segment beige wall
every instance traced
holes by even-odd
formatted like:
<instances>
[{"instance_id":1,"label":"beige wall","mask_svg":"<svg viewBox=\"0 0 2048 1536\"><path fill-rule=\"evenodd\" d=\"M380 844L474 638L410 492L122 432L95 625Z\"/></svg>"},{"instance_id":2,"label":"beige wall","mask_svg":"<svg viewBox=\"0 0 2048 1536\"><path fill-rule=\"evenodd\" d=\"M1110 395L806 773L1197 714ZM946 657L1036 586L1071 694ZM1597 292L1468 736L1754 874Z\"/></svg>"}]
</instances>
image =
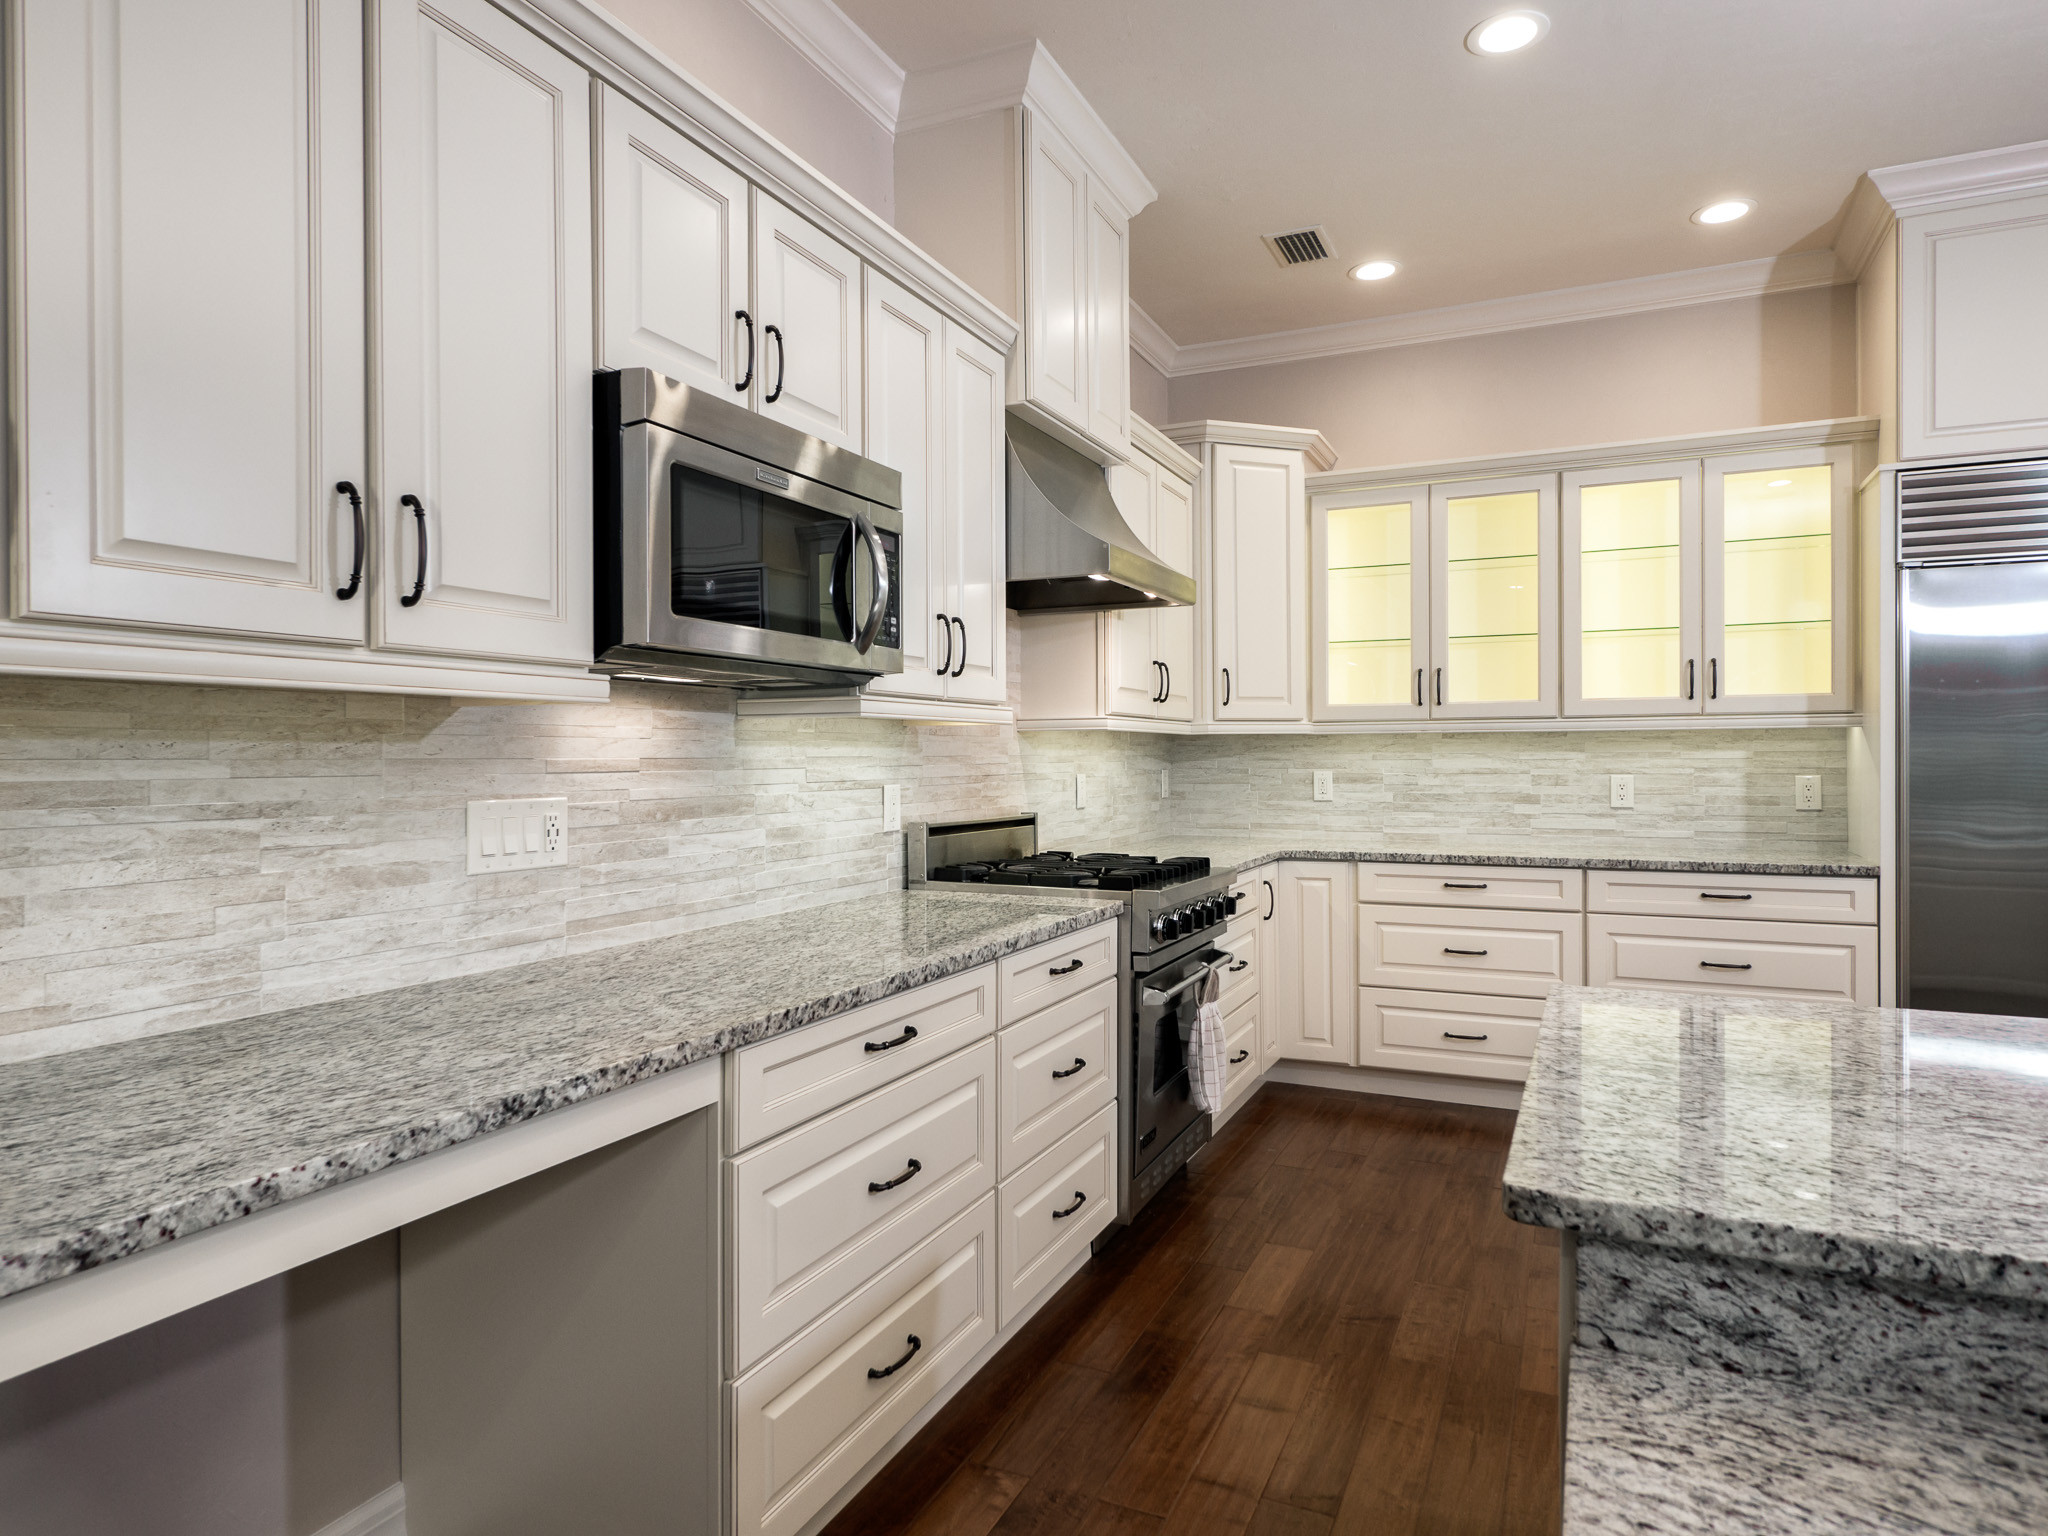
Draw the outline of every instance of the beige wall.
<instances>
[{"instance_id":1,"label":"beige wall","mask_svg":"<svg viewBox=\"0 0 2048 1536\"><path fill-rule=\"evenodd\" d=\"M1858 391L1861 413L1881 418L1877 454L1880 463L1897 459L1898 399L1898 251L1896 225L1886 235L1866 266L1856 289L1859 342L1859 370Z\"/></svg>"},{"instance_id":2,"label":"beige wall","mask_svg":"<svg viewBox=\"0 0 2048 1536\"><path fill-rule=\"evenodd\" d=\"M1132 412L1155 426L1163 426L1173 419L1169 414L1169 380L1133 349L1130 364L1130 401Z\"/></svg>"},{"instance_id":3,"label":"beige wall","mask_svg":"<svg viewBox=\"0 0 2048 1536\"><path fill-rule=\"evenodd\" d=\"M1318 428L1336 446L1339 467L1354 468L1542 449L1852 415L1858 410L1856 290L1841 285L1216 373L1177 376L1170 381L1171 420L1239 420Z\"/></svg>"},{"instance_id":4,"label":"beige wall","mask_svg":"<svg viewBox=\"0 0 2048 1536\"><path fill-rule=\"evenodd\" d=\"M883 218L893 221L893 147L889 133L779 36L741 0L605 0L610 12L690 75Z\"/></svg>"}]
</instances>

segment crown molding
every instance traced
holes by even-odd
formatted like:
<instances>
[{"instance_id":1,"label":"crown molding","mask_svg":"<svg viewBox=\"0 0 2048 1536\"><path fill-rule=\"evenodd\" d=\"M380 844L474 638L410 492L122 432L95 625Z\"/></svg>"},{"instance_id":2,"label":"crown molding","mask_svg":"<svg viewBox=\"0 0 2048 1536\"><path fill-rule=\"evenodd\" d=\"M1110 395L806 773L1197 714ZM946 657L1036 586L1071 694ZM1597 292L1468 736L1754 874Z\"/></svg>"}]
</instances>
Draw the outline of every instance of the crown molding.
<instances>
[{"instance_id":1,"label":"crown molding","mask_svg":"<svg viewBox=\"0 0 2048 1536\"><path fill-rule=\"evenodd\" d=\"M898 133L911 133L991 111L1024 106L1044 115L1077 151L1130 216L1157 200L1158 191L1040 41L1033 40L906 77L897 122Z\"/></svg>"},{"instance_id":2,"label":"crown molding","mask_svg":"<svg viewBox=\"0 0 2048 1536\"><path fill-rule=\"evenodd\" d=\"M2048 187L2048 140L2028 143L1878 169L1867 174L1892 211L1899 213L1950 202L1992 198Z\"/></svg>"},{"instance_id":3,"label":"crown molding","mask_svg":"<svg viewBox=\"0 0 2048 1536\"><path fill-rule=\"evenodd\" d=\"M826 76L892 137L896 133L906 72L831 0L746 0L747 7Z\"/></svg>"},{"instance_id":4,"label":"crown molding","mask_svg":"<svg viewBox=\"0 0 2048 1536\"><path fill-rule=\"evenodd\" d=\"M1133 413L1129 417L1130 438L1133 448L1185 479L1192 481L1200 471L1200 460L1151 423Z\"/></svg>"},{"instance_id":5,"label":"crown molding","mask_svg":"<svg viewBox=\"0 0 2048 1536\"><path fill-rule=\"evenodd\" d=\"M1268 447L1306 452L1312 470L1327 471L1336 463L1336 450L1317 429L1215 420L1193 420L1167 425L1158 429L1163 436L1192 452L1201 445L1221 443L1236 446Z\"/></svg>"},{"instance_id":6,"label":"crown molding","mask_svg":"<svg viewBox=\"0 0 2048 1536\"><path fill-rule=\"evenodd\" d=\"M1859 178L1839 221L1833 243L1834 249L1847 277L1859 281L1871 261L1896 226L1896 216L1869 174Z\"/></svg>"},{"instance_id":7,"label":"crown molding","mask_svg":"<svg viewBox=\"0 0 2048 1536\"><path fill-rule=\"evenodd\" d=\"M1174 346L1170 367L1161 369L1170 377L1274 364L1699 304L1839 283L1844 277L1834 252L1823 250L1577 287L1249 337Z\"/></svg>"},{"instance_id":8,"label":"crown molding","mask_svg":"<svg viewBox=\"0 0 2048 1536\"><path fill-rule=\"evenodd\" d=\"M1134 302L1129 307L1129 338L1132 349L1149 364L1163 375L1171 376L1177 364L1179 349L1170 337L1146 311Z\"/></svg>"}]
</instances>

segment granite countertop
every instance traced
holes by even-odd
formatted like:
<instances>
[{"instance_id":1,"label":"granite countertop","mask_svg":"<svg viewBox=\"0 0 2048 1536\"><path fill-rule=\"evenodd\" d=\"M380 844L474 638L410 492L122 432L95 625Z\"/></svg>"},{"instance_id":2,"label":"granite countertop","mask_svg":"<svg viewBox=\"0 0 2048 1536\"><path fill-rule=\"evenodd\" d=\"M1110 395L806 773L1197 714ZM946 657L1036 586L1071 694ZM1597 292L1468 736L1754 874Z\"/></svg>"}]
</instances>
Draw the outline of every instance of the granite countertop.
<instances>
[{"instance_id":1,"label":"granite countertop","mask_svg":"<svg viewBox=\"0 0 2048 1536\"><path fill-rule=\"evenodd\" d=\"M947 891L880 894L659 940L0 1067L0 1297L16 1293L855 1008L1116 916L1123 903L1058 892L983 894Z\"/></svg>"},{"instance_id":2,"label":"granite countertop","mask_svg":"<svg viewBox=\"0 0 2048 1536\"><path fill-rule=\"evenodd\" d=\"M1600 847L1582 839L1539 845L1523 841L1486 843L1483 839L1454 846L1425 848L1334 847L1312 840L1289 841L1237 839L1214 840L1197 837L1147 841L1127 851L1164 856L1207 855L1214 871L1230 875L1281 860L1316 860L1341 862L1441 864L1680 872L1702 874L1825 876L1875 878L1880 866L1839 851L1821 855L1807 850L1792 854L1761 847L1728 851L1682 853L1660 851L1641 842Z\"/></svg>"},{"instance_id":3,"label":"granite countertop","mask_svg":"<svg viewBox=\"0 0 2048 1536\"><path fill-rule=\"evenodd\" d=\"M2048 1021L1666 992L1564 988L1551 991L1504 1178L1505 1207L1515 1219L1605 1238L1989 1297L2048 1302Z\"/></svg>"}]
</instances>

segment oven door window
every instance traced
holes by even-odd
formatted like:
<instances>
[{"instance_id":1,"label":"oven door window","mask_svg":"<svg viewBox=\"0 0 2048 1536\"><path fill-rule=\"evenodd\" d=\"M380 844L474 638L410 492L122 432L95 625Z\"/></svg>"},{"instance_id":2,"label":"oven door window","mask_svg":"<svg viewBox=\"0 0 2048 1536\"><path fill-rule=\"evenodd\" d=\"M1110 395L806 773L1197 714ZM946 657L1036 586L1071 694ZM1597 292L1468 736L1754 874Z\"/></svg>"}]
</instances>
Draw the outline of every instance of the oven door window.
<instances>
[{"instance_id":1,"label":"oven door window","mask_svg":"<svg viewBox=\"0 0 2048 1536\"><path fill-rule=\"evenodd\" d=\"M856 532L852 520L681 464L671 465L671 608L676 615L737 626L840 641L852 640L868 594L854 592Z\"/></svg>"}]
</instances>

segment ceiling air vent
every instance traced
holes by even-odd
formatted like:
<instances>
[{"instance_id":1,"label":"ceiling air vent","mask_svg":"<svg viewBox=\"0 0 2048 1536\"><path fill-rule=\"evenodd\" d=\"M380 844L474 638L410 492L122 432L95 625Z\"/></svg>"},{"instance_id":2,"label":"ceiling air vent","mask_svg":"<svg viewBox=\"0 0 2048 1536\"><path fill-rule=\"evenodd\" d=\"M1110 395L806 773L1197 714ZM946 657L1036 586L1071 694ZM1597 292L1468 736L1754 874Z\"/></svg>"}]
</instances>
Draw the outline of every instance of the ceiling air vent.
<instances>
[{"instance_id":1,"label":"ceiling air vent","mask_svg":"<svg viewBox=\"0 0 2048 1536\"><path fill-rule=\"evenodd\" d=\"M1330 258L1331 254L1323 227L1317 227L1261 237L1279 265L1288 267L1322 261Z\"/></svg>"},{"instance_id":2,"label":"ceiling air vent","mask_svg":"<svg viewBox=\"0 0 2048 1536\"><path fill-rule=\"evenodd\" d=\"M1918 566L2048 559L2048 460L1902 472L1898 477L1900 563Z\"/></svg>"}]
</instances>

